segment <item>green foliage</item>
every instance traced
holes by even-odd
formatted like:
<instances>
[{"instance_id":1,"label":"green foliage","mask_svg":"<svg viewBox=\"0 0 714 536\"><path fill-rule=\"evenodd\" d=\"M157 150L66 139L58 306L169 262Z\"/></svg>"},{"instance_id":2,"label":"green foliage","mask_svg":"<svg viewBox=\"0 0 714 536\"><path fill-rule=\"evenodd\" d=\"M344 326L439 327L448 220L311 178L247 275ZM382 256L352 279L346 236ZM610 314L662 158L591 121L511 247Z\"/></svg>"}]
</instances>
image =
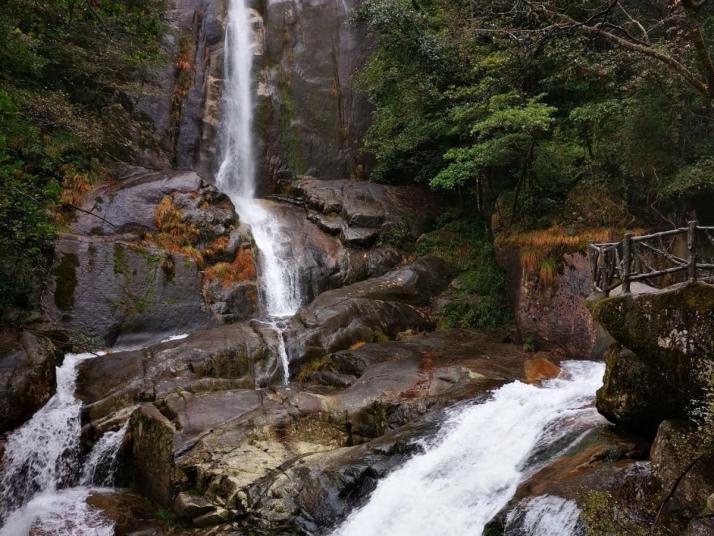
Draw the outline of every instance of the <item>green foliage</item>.
<instances>
[{"instance_id":1,"label":"green foliage","mask_svg":"<svg viewBox=\"0 0 714 536\"><path fill-rule=\"evenodd\" d=\"M370 34L376 46L359 78L375 109L364 147L378 159L372 178L383 181L416 181L430 184L434 188L457 192L461 199L471 201L487 221L495 211L501 216L500 224L524 229L561 224L571 216L562 210L570 192L582 183L601 185L625 202L626 211L652 223L661 222L660 212L683 213L701 193L712 194L711 172L713 157L711 102L669 67L631 49L575 31L552 32L554 20L529 11L528 3L476 0L431 0L423 3L406 0L365 0L356 19ZM697 65L687 27L666 31L657 24L659 11L654 2L629 2L607 15L632 32L640 32L632 20L648 21L654 29L647 38L696 73ZM587 20L602 9L602 2L544 3L549 7L577 20ZM714 8L705 5L697 14L708 40ZM686 16L675 24L686 24Z\"/></svg>"},{"instance_id":2,"label":"green foliage","mask_svg":"<svg viewBox=\"0 0 714 536\"><path fill-rule=\"evenodd\" d=\"M419 255L433 255L441 258L452 264L461 272L452 285L449 301L437 314L439 327L443 329L456 327L467 328L494 329L504 326L511 321L511 315L505 296L505 284L503 272L496 262L493 247L489 240L483 224L462 217L447 223L441 228L422 236L417 243L416 250Z\"/></svg>"},{"instance_id":3,"label":"green foliage","mask_svg":"<svg viewBox=\"0 0 714 536\"><path fill-rule=\"evenodd\" d=\"M80 201L90 182L102 171L97 159L118 145L111 140L115 129L103 130L102 115L117 90L126 86L161 57L159 43L165 29L163 20L164 0L48 0L8 0L0 4L0 122L0 322L22 321L24 313L37 307L39 289L46 277L52 258L53 241L58 227L65 220L59 212L61 205ZM60 293L62 308L71 308L71 296ZM59 265L60 271L69 273L68 266Z\"/></svg>"},{"instance_id":4,"label":"green foliage","mask_svg":"<svg viewBox=\"0 0 714 536\"><path fill-rule=\"evenodd\" d=\"M673 181L665 185L663 189L662 194L666 197L677 199L690 198L705 194L714 194L714 158L705 158L681 169L677 174Z\"/></svg>"}]
</instances>

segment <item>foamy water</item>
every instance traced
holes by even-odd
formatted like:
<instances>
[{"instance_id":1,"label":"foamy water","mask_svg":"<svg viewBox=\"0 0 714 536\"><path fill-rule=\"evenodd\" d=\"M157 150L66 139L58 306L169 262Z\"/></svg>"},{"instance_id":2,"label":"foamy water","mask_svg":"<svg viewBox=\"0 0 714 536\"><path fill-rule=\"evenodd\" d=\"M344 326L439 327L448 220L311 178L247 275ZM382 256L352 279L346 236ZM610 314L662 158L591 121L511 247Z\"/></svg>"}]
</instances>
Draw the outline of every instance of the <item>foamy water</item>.
<instances>
[{"instance_id":1,"label":"foamy water","mask_svg":"<svg viewBox=\"0 0 714 536\"><path fill-rule=\"evenodd\" d=\"M486 523L505 507L514 494L519 484L534 468L528 469L530 457L540 449L565 437L579 427L590 427L595 416L592 406L595 392L602 383L604 365L591 362L566 362L560 377L537 385L514 382L497 390L487 402L456 410L447 420L437 439L421 454L415 456L380 482L365 506L352 513L344 523L333 532L334 536L371 536L377 534L388 534L392 536L457 536L482 534Z\"/></svg>"}]
</instances>

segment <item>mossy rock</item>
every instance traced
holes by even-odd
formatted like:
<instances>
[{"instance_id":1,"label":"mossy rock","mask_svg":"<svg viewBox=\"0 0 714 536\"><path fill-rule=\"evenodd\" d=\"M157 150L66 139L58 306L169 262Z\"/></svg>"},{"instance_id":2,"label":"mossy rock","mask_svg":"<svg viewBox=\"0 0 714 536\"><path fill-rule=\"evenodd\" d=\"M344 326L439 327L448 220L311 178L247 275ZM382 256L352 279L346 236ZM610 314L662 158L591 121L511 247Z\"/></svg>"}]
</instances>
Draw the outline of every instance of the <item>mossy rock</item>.
<instances>
[{"instance_id":1,"label":"mossy rock","mask_svg":"<svg viewBox=\"0 0 714 536\"><path fill-rule=\"evenodd\" d=\"M703 396L707 380L702 372L714 358L714 286L700 283L675 287L668 290L643 294L602 298L588 303L593 316L619 343L611 348L606 355L607 368L603 387L598 391L597 406L600 412L616 423L634 431L653 434L661 420L685 417L692 402Z\"/></svg>"}]
</instances>

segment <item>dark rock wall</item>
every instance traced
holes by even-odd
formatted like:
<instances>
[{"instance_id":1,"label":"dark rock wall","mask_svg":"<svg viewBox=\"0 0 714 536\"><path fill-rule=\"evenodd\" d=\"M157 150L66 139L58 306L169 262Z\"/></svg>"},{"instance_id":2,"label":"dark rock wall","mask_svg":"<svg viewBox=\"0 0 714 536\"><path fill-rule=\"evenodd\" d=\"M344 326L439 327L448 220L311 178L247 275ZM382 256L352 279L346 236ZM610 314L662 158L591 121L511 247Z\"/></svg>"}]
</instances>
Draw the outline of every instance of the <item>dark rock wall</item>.
<instances>
[{"instance_id":1,"label":"dark rock wall","mask_svg":"<svg viewBox=\"0 0 714 536\"><path fill-rule=\"evenodd\" d=\"M364 36L348 20L360 0L269 0L259 3L260 20L256 22L261 40L258 48L261 55L257 60L258 98L256 113L256 130L261 144L260 152L263 156L262 168L266 179L263 189L269 189L276 178L288 175L309 174L325 178L361 177L366 174L365 163L358 155L358 149L369 119L369 108L365 96L353 89L354 74L364 63L368 50Z\"/></svg>"}]
</instances>

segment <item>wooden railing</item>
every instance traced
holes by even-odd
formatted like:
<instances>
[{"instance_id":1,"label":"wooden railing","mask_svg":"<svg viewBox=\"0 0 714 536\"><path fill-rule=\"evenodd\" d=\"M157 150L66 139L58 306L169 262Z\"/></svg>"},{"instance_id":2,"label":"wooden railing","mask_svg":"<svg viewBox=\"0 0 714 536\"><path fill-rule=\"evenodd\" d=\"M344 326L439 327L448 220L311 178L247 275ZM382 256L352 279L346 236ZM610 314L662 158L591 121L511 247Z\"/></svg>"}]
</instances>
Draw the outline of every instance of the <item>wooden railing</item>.
<instances>
[{"instance_id":1,"label":"wooden railing","mask_svg":"<svg viewBox=\"0 0 714 536\"><path fill-rule=\"evenodd\" d=\"M607 295L620 286L623 294L631 293L631 284L635 282L643 282L652 287L662 288L687 281L692 282L699 280L710 282L714 282L714 260L705 258L705 250L712 250L714 243L714 227L699 226L696 221L691 221L687 227L640 236L625 234L623 241L608 243L589 243L588 248L588 255L591 265L593 289Z\"/></svg>"}]
</instances>

